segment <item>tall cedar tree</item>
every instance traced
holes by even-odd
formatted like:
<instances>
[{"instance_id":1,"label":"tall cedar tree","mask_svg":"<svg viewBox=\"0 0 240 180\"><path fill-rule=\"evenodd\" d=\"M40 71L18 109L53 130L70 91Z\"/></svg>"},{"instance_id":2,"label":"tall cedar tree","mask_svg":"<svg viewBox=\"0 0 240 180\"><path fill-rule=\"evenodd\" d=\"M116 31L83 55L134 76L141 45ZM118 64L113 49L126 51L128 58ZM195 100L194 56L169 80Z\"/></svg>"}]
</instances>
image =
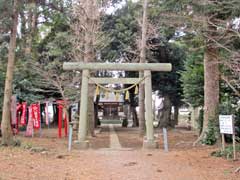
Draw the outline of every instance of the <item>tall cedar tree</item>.
<instances>
[{"instance_id":1,"label":"tall cedar tree","mask_svg":"<svg viewBox=\"0 0 240 180\"><path fill-rule=\"evenodd\" d=\"M8 61L6 77L5 82L4 98L3 109L1 126L2 134L2 144L5 145L14 145L14 141L11 126L11 117L10 115L12 90L13 84L13 76L15 59L16 39L17 34L18 16L18 0L14 0L13 9L13 16L12 14L13 21L11 31L9 48L8 57Z\"/></svg>"}]
</instances>

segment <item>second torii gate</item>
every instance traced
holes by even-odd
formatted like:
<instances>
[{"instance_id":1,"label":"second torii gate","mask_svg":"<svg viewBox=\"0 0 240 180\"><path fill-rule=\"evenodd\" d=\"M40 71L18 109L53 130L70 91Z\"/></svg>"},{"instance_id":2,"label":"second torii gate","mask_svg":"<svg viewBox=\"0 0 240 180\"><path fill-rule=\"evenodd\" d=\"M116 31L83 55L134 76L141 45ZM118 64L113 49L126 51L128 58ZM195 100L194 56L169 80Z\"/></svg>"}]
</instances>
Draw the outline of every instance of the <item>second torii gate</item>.
<instances>
[{"instance_id":1,"label":"second torii gate","mask_svg":"<svg viewBox=\"0 0 240 180\"><path fill-rule=\"evenodd\" d=\"M135 71L144 71L145 96L145 111L146 133L146 137L143 141L143 148L157 148L158 144L154 137L153 117L152 110L152 90L151 75L151 71L166 72L170 72L173 66L169 63L124 63L120 64L114 63L95 63L73 62L66 62L62 65L64 70L82 70L81 98L80 109L79 125L78 136L78 142L80 149L84 149L88 148L89 144L86 138L87 136L87 118L88 96L88 84L92 82L89 81L89 71L94 70L112 70ZM112 84L116 83L127 84L133 84L138 82L142 79L136 78L93 78L96 83Z\"/></svg>"}]
</instances>

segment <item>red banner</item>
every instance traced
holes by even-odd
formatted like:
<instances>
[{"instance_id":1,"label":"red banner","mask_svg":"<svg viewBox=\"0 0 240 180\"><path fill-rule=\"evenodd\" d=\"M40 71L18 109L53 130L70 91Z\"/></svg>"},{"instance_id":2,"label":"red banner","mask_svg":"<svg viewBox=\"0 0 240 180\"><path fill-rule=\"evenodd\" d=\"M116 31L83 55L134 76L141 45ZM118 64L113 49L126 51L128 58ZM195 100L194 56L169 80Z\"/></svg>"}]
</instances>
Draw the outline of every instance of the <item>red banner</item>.
<instances>
[{"instance_id":1,"label":"red banner","mask_svg":"<svg viewBox=\"0 0 240 180\"><path fill-rule=\"evenodd\" d=\"M39 129L40 127L40 104L38 103L36 104L32 104L32 112L33 126L35 129Z\"/></svg>"},{"instance_id":2,"label":"red banner","mask_svg":"<svg viewBox=\"0 0 240 180\"><path fill-rule=\"evenodd\" d=\"M33 134L33 126L32 111L32 106L33 105L29 106L28 111L29 116L28 117L28 126L27 124L26 134L24 135L28 136L32 136Z\"/></svg>"},{"instance_id":3,"label":"red banner","mask_svg":"<svg viewBox=\"0 0 240 180\"><path fill-rule=\"evenodd\" d=\"M27 104L28 103L24 102L22 104L22 112L20 122L21 125L26 125L26 116Z\"/></svg>"}]
</instances>

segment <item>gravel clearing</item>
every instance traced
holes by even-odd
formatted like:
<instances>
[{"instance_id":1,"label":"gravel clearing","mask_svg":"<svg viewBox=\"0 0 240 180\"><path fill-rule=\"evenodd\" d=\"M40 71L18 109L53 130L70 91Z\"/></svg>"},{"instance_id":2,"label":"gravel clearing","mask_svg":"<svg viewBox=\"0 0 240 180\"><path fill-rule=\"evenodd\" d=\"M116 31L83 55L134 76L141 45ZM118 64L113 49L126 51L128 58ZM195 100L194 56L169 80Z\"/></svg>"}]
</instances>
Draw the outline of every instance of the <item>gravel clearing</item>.
<instances>
[{"instance_id":1,"label":"gravel clearing","mask_svg":"<svg viewBox=\"0 0 240 180\"><path fill-rule=\"evenodd\" d=\"M197 138L193 132L182 129L169 131L169 146L170 152L165 153L162 148L161 132L159 132L160 149L156 150L143 150L141 147L141 139L138 135L137 129L133 128L129 129L118 127L114 128L114 132L116 132L119 140L118 148L110 148L111 137L109 131L109 127L103 127L101 131L96 138L89 138L92 148L88 150L78 150L74 149L70 152L67 151L67 138L57 139L57 129L44 130L43 137L26 138L20 135L19 138L22 142L21 148L0 147L0 180L93 180L240 180L240 173L235 171L240 165L240 161L232 161L210 156L210 153L216 149L216 147L203 146L199 147L192 147L191 143ZM112 136L116 139L116 135Z\"/></svg>"}]
</instances>

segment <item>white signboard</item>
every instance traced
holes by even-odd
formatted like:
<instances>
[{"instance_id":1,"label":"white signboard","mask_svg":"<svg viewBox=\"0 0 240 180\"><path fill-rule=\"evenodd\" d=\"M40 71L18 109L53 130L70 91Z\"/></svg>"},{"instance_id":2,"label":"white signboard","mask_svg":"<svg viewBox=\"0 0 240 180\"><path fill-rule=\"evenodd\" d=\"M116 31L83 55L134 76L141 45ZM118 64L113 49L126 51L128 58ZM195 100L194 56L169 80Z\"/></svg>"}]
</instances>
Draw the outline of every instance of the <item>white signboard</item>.
<instances>
[{"instance_id":1,"label":"white signboard","mask_svg":"<svg viewBox=\"0 0 240 180\"><path fill-rule=\"evenodd\" d=\"M234 131L232 130L234 129L233 122L233 116L231 115L219 115L219 121L220 129L220 133L225 134L233 134Z\"/></svg>"}]
</instances>

